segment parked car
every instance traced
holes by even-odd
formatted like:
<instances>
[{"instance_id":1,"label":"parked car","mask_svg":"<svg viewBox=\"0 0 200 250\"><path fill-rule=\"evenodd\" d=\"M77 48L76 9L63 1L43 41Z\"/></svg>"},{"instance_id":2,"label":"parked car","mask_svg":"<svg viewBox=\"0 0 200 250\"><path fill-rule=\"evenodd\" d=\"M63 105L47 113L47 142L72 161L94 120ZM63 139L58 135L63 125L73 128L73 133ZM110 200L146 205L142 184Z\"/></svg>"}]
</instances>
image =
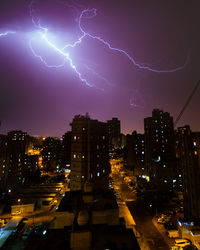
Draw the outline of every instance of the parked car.
<instances>
[{"instance_id":1,"label":"parked car","mask_svg":"<svg viewBox=\"0 0 200 250\"><path fill-rule=\"evenodd\" d=\"M186 247L184 246L190 245L190 244L189 240L185 239L175 239L175 246L182 247Z\"/></svg>"},{"instance_id":2,"label":"parked car","mask_svg":"<svg viewBox=\"0 0 200 250\"><path fill-rule=\"evenodd\" d=\"M165 224L166 222L164 218L159 217L157 221L159 224Z\"/></svg>"},{"instance_id":3,"label":"parked car","mask_svg":"<svg viewBox=\"0 0 200 250\"><path fill-rule=\"evenodd\" d=\"M178 246L173 246L172 245L171 250L180 250L182 249Z\"/></svg>"}]
</instances>

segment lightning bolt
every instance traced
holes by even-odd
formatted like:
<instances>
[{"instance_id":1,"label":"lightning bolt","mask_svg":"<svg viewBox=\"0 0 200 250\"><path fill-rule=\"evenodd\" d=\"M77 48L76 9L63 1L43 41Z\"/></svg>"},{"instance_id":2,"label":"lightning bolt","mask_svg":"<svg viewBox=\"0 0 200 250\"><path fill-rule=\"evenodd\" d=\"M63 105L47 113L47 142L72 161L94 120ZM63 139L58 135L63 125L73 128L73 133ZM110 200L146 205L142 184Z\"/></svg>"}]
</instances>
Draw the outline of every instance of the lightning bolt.
<instances>
[{"instance_id":1,"label":"lightning bolt","mask_svg":"<svg viewBox=\"0 0 200 250\"><path fill-rule=\"evenodd\" d=\"M91 19L97 16L97 9L94 8L90 9L85 9L81 11L79 16L75 19L78 24L78 27L80 34L78 38L72 43L67 43L64 47L60 48L53 42L48 38L48 33L49 31L47 27L42 26L33 5L35 4L34 0L29 5L30 16L32 20L33 26L37 29L39 37L43 40L45 44L63 58L62 63L53 65L48 63L41 55L36 52L33 45L34 38L30 39L29 44L30 49L34 56L40 60L46 67L53 68L59 68L64 66L67 62L71 68L79 78L81 82L85 83L89 88L95 86L89 82L86 78L84 78L76 65L73 61L68 50L69 49L74 49L83 42L86 37L95 40L99 42L106 47L111 51L119 53L128 58L128 59L132 64L135 67L139 69L144 70L150 71L156 73L172 73L178 71L182 69L187 65L188 61L188 56L184 64L175 68L165 70L152 68L152 67L145 64L138 63L129 53L124 50L119 48L113 47L110 43L99 36L93 35L84 30L82 23L83 19ZM88 71L89 70L100 79L109 84L108 80L96 72L92 69L88 67ZM7 31L3 33L0 33L0 37L5 36L16 33L17 32L11 31Z\"/></svg>"},{"instance_id":2,"label":"lightning bolt","mask_svg":"<svg viewBox=\"0 0 200 250\"><path fill-rule=\"evenodd\" d=\"M187 65L189 59L188 56L184 64L178 67L172 69L164 70L160 70L152 68L149 66L137 63L134 59L134 58L129 55L126 51L119 48L114 48L116 47L111 46L111 44L100 37L95 35L91 35L91 34L86 32L83 28L81 24L82 19L85 18L92 18L96 16L97 14L97 9L93 8L94 9L86 9L81 12L78 22L79 28L83 34L80 39L81 40L86 36L87 36L93 39L97 40L103 44L109 49L120 53L127 57L131 62L133 65L134 66L140 69L146 70L157 73L170 73L178 71L182 69ZM92 12L94 14L87 16L89 15L87 14Z\"/></svg>"},{"instance_id":3,"label":"lightning bolt","mask_svg":"<svg viewBox=\"0 0 200 250\"><path fill-rule=\"evenodd\" d=\"M7 31L0 33L0 37L6 36L10 34L15 34L17 32L13 31Z\"/></svg>"},{"instance_id":4,"label":"lightning bolt","mask_svg":"<svg viewBox=\"0 0 200 250\"><path fill-rule=\"evenodd\" d=\"M98 73L92 68L89 66L85 64L86 65L84 65L86 69L92 73L92 74L96 76L103 81L108 85L112 86L112 85L105 77Z\"/></svg>"},{"instance_id":5,"label":"lightning bolt","mask_svg":"<svg viewBox=\"0 0 200 250\"><path fill-rule=\"evenodd\" d=\"M82 41L80 40L76 41L74 44L70 44L66 45L62 48L61 49L59 48L47 38L48 33L48 29L45 27L41 26L40 21L37 17L35 20L35 12L33 8L32 9L33 2L31 2L30 7L30 13L32 20L33 25L40 30L39 32L40 36L45 42L45 43L60 55L63 56L64 59L62 64L56 65L49 65L42 56L36 53L32 45L32 43L33 39L30 40L29 45L30 48L35 57L39 58L45 65L46 66L52 68L52 67L56 68L63 67L67 61L69 61L68 62L70 66L79 78L81 82L85 83L87 86L92 87L93 87L93 84L89 83L82 75L78 70L76 66L73 62L72 57L71 59L70 54L65 52L65 49L68 47L74 48L78 44Z\"/></svg>"}]
</instances>

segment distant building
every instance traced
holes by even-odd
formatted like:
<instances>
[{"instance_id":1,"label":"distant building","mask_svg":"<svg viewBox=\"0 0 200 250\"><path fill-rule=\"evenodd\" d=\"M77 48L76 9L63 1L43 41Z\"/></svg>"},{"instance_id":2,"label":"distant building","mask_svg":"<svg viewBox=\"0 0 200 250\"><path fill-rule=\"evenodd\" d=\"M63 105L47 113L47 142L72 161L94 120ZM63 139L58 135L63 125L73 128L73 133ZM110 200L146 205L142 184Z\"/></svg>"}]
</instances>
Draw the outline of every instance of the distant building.
<instances>
[{"instance_id":1,"label":"distant building","mask_svg":"<svg viewBox=\"0 0 200 250\"><path fill-rule=\"evenodd\" d=\"M72 130L71 138L72 142L71 147L71 173L70 190L82 190L84 183L89 182L94 183L94 187L98 188L98 186L107 187L108 183L109 167L108 142L108 128L107 124L99 121L90 119L90 118L86 113L86 116L76 115L73 120L71 124Z\"/></svg>"},{"instance_id":2,"label":"distant building","mask_svg":"<svg viewBox=\"0 0 200 250\"><path fill-rule=\"evenodd\" d=\"M43 148L41 152L42 158L42 162L43 170L48 172L48 171L52 172L56 171L60 169L60 154L61 144L60 140L52 137L47 137L43 142Z\"/></svg>"},{"instance_id":3,"label":"distant building","mask_svg":"<svg viewBox=\"0 0 200 250\"><path fill-rule=\"evenodd\" d=\"M154 185L160 189L168 190L172 191L173 187L173 182L174 172L176 172L176 165L177 167L175 148L175 139L174 130L173 119L168 112L162 111L164 110L154 109L152 113L152 117L144 118L145 144L145 161L150 178L150 182Z\"/></svg>"},{"instance_id":4,"label":"distant building","mask_svg":"<svg viewBox=\"0 0 200 250\"><path fill-rule=\"evenodd\" d=\"M120 148L121 146L121 135L120 120L117 119L119 118L112 118L112 120L108 120L107 122L108 126L109 140L109 150L112 151L113 149Z\"/></svg>"},{"instance_id":5,"label":"distant building","mask_svg":"<svg viewBox=\"0 0 200 250\"><path fill-rule=\"evenodd\" d=\"M7 136L5 135L0 135L0 189L3 191L5 191L6 187L7 179L8 170L8 166L9 160L7 156L7 144L8 146L7 140Z\"/></svg>"},{"instance_id":6,"label":"distant building","mask_svg":"<svg viewBox=\"0 0 200 250\"><path fill-rule=\"evenodd\" d=\"M7 136L1 136L1 145L2 151L1 155L0 166L1 172L0 176L3 190L6 191L10 191L25 183L26 174L28 170L28 165L26 165L28 148L31 140L31 137L25 132L19 130L17 131L12 131L7 134Z\"/></svg>"},{"instance_id":7,"label":"distant building","mask_svg":"<svg viewBox=\"0 0 200 250\"><path fill-rule=\"evenodd\" d=\"M183 173L184 201L184 216L186 220L191 220L200 219L200 188L199 184L200 176L199 153L199 148L196 147L199 145L199 138L197 133L192 133L189 126L178 127L179 142L180 150L180 160Z\"/></svg>"},{"instance_id":8,"label":"distant building","mask_svg":"<svg viewBox=\"0 0 200 250\"><path fill-rule=\"evenodd\" d=\"M126 137L126 164L128 169L133 170L135 176L136 175L144 175L146 174L145 165L145 150L144 135L142 134L138 134L135 130L130 136L129 133Z\"/></svg>"},{"instance_id":9,"label":"distant building","mask_svg":"<svg viewBox=\"0 0 200 250\"><path fill-rule=\"evenodd\" d=\"M126 146L126 135L125 135L121 133L120 138L121 144L121 148L125 148Z\"/></svg>"},{"instance_id":10,"label":"distant building","mask_svg":"<svg viewBox=\"0 0 200 250\"><path fill-rule=\"evenodd\" d=\"M198 159L198 163L200 167L200 132L192 132L193 144L195 148L195 150L197 151Z\"/></svg>"},{"instance_id":11,"label":"distant building","mask_svg":"<svg viewBox=\"0 0 200 250\"><path fill-rule=\"evenodd\" d=\"M71 132L69 132L65 133L62 137L61 150L61 169L66 169L70 168L71 162Z\"/></svg>"}]
</instances>

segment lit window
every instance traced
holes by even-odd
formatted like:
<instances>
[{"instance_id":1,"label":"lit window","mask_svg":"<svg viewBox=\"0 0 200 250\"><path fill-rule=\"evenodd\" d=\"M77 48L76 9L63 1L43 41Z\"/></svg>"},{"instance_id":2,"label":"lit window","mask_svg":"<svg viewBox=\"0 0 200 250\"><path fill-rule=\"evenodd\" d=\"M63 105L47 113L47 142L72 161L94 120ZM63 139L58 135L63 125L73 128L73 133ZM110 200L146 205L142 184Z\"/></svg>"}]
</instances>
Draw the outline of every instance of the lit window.
<instances>
[{"instance_id":1,"label":"lit window","mask_svg":"<svg viewBox=\"0 0 200 250\"><path fill-rule=\"evenodd\" d=\"M85 128L83 126L82 130L85 131Z\"/></svg>"},{"instance_id":2,"label":"lit window","mask_svg":"<svg viewBox=\"0 0 200 250\"><path fill-rule=\"evenodd\" d=\"M105 136L101 137L104 139L102 140L105 140Z\"/></svg>"},{"instance_id":3,"label":"lit window","mask_svg":"<svg viewBox=\"0 0 200 250\"><path fill-rule=\"evenodd\" d=\"M105 173L105 169L103 169L103 173Z\"/></svg>"},{"instance_id":4,"label":"lit window","mask_svg":"<svg viewBox=\"0 0 200 250\"><path fill-rule=\"evenodd\" d=\"M77 157L75 153L74 156L75 159Z\"/></svg>"},{"instance_id":5,"label":"lit window","mask_svg":"<svg viewBox=\"0 0 200 250\"><path fill-rule=\"evenodd\" d=\"M196 146L196 142L194 142L194 146Z\"/></svg>"},{"instance_id":6,"label":"lit window","mask_svg":"<svg viewBox=\"0 0 200 250\"><path fill-rule=\"evenodd\" d=\"M143 156L144 155L144 151L142 151Z\"/></svg>"},{"instance_id":7,"label":"lit window","mask_svg":"<svg viewBox=\"0 0 200 250\"><path fill-rule=\"evenodd\" d=\"M97 172L97 176L100 176L100 174L101 173Z\"/></svg>"},{"instance_id":8,"label":"lit window","mask_svg":"<svg viewBox=\"0 0 200 250\"><path fill-rule=\"evenodd\" d=\"M167 183L167 180L164 180L164 183Z\"/></svg>"},{"instance_id":9,"label":"lit window","mask_svg":"<svg viewBox=\"0 0 200 250\"><path fill-rule=\"evenodd\" d=\"M91 178L93 178L93 174L91 174Z\"/></svg>"},{"instance_id":10,"label":"lit window","mask_svg":"<svg viewBox=\"0 0 200 250\"><path fill-rule=\"evenodd\" d=\"M174 179L173 182L174 183L177 181Z\"/></svg>"},{"instance_id":11,"label":"lit window","mask_svg":"<svg viewBox=\"0 0 200 250\"><path fill-rule=\"evenodd\" d=\"M166 164L165 165L164 163L163 168L166 168Z\"/></svg>"},{"instance_id":12,"label":"lit window","mask_svg":"<svg viewBox=\"0 0 200 250\"><path fill-rule=\"evenodd\" d=\"M74 140L78 139L76 138L78 137L74 136Z\"/></svg>"},{"instance_id":13,"label":"lit window","mask_svg":"<svg viewBox=\"0 0 200 250\"><path fill-rule=\"evenodd\" d=\"M179 177L181 177L181 174L179 174Z\"/></svg>"},{"instance_id":14,"label":"lit window","mask_svg":"<svg viewBox=\"0 0 200 250\"><path fill-rule=\"evenodd\" d=\"M83 154L82 158L84 159L85 157Z\"/></svg>"},{"instance_id":15,"label":"lit window","mask_svg":"<svg viewBox=\"0 0 200 250\"><path fill-rule=\"evenodd\" d=\"M99 145L97 145L97 149L99 149Z\"/></svg>"},{"instance_id":16,"label":"lit window","mask_svg":"<svg viewBox=\"0 0 200 250\"><path fill-rule=\"evenodd\" d=\"M97 158L99 158L99 155L97 155Z\"/></svg>"},{"instance_id":17,"label":"lit window","mask_svg":"<svg viewBox=\"0 0 200 250\"><path fill-rule=\"evenodd\" d=\"M84 176L82 176L82 179L84 179Z\"/></svg>"},{"instance_id":18,"label":"lit window","mask_svg":"<svg viewBox=\"0 0 200 250\"><path fill-rule=\"evenodd\" d=\"M194 154L197 155L197 151L194 151Z\"/></svg>"}]
</instances>

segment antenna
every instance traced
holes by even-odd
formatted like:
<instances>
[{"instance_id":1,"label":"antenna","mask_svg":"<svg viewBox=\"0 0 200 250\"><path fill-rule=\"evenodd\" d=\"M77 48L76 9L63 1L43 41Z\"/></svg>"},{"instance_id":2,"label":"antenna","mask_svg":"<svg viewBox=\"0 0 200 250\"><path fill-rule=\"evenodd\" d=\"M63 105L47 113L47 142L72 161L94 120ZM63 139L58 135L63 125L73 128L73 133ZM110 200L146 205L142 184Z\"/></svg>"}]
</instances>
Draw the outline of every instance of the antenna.
<instances>
[{"instance_id":1,"label":"antenna","mask_svg":"<svg viewBox=\"0 0 200 250\"><path fill-rule=\"evenodd\" d=\"M191 102L192 98L197 90L200 84L200 79L194 87L191 93L183 107L181 111L176 119L174 123L174 127L176 127L177 124L185 111L190 102Z\"/></svg>"}]
</instances>

